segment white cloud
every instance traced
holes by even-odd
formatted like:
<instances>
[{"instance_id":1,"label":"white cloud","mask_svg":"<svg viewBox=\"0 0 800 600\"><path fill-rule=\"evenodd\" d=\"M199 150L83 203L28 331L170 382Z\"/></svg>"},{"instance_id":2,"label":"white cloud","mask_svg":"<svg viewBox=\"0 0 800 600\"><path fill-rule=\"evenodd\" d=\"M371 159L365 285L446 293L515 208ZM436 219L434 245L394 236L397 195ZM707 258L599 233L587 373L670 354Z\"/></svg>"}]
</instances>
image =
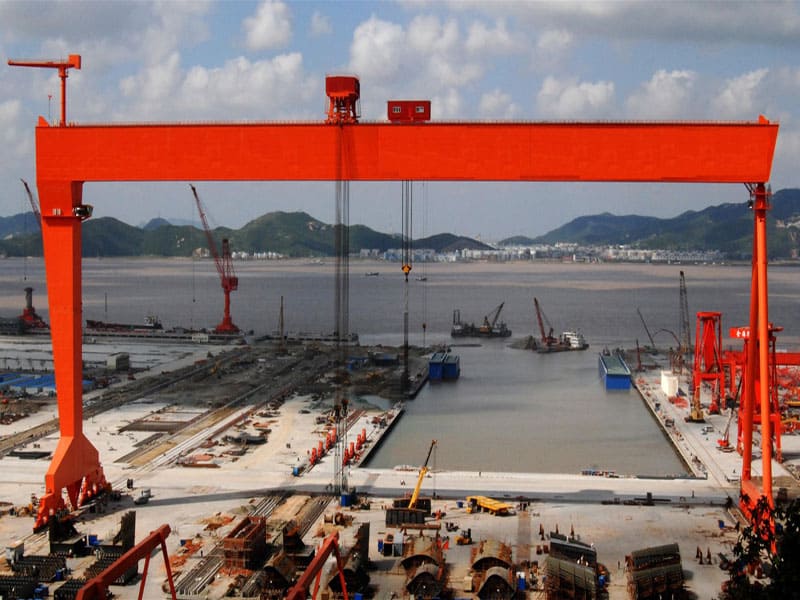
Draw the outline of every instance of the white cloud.
<instances>
[{"instance_id":1,"label":"white cloud","mask_svg":"<svg viewBox=\"0 0 800 600\"><path fill-rule=\"evenodd\" d=\"M519 108L512 100L511 95L498 89L496 89L490 92L482 94L479 105L479 113L485 118L493 118L512 119L519 115Z\"/></svg>"},{"instance_id":2,"label":"white cloud","mask_svg":"<svg viewBox=\"0 0 800 600\"><path fill-rule=\"evenodd\" d=\"M6 144L13 141L16 131L15 124L20 115L21 109L21 104L19 100L9 100L4 102L0 103L0 138Z\"/></svg>"},{"instance_id":3,"label":"white cloud","mask_svg":"<svg viewBox=\"0 0 800 600\"><path fill-rule=\"evenodd\" d=\"M533 54L532 65L535 70L542 71L552 71L561 63L572 48L574 44L574 36L568 31L564 29L549 29L542 32L537 39Z\"/></svg>"},{"instance_id":4,"label":"white cloud","mask_svg":"<svg viewBox=\"0 0 800 600\"><path fill-rule=\"evenodd\" d=\"M311 103L321 87L320 82L305 73L302 55L296 52L277 56L271 59L252 62L242 56L226 62L222 67L210 69L198 66L193 68L182 82L178 101L186 112L196 111L200 115L213 115L222 113L240 118L271 119L272 115L279 114L284 118L309 118L306 107Z\"/></svg>"},{"instance_id":5,"label":"white cloud","mask_svg":"<svg viewBox=\"0 0 800 600\"><path fill-rule=\"evenodd\" d=\"M385 100L392 97L407 97L430 98L433 102L433 115L455 117L454 106L462 106L461 89L479 80L485 72L487 60L484 56L471 56L466 50L466 42L455 19L442 20L434 15L415 16L405 28L399 24L380 19L374 15L356 27L351 45L349 70L362 78L362 90L370 90L362 99L362 113L365 118L384 117ZM437 107L436 102L444 103Z\"/></svg>"},{"instance_id":6,"label":"white cloud","mask_svg":"<svg viewBox=\"0 0 800 600\"><path fill-rule=\"evenodd\" d=\"M657 71L653 76L627 99L627 108L631 116L636 118L655 119L680 118L684 119L702 116L697 113L698 109L703 109L694 103L694 86L697 79L697 74L690 70L679 70L667 71L662 69Z\"/></svg>"},{"instance_id":7,"label":"white cloud","mask_svg":"<svg viewBox=\"0 0 800 600\"><path fill-rule=\"evenodd\" d=\"M160 111L159 106L163 101L172 96L181 78L180 65L180 54L174 52L162 62L151 65L140 71L137 75L124 78L119 85L122 93L132 99L139 109L146 106L148 114L155 108L157 115Z\"/></svg>"},{"instance_id":8,"label":"white cloud","mask_svg":"<svg viewBox=\"0 0 800 600\"><path fill-rule=\"evenodd\" d=\"M328 35L333 32L333 28L331 24L330 18L324 15L318 11L314 11L311 18L310 31L312 36L317 36Z\"/></svg>"},{"instance_id":9,"label":"white cloud","mask_svg":"<svg viewBox=\"0 0 800 600\"><path fill-rule=\"evenodd\" d=\"M164 64L151 67L123 80L120 91L131 100L128 108L121 108L116 118L120 120L211 120L274 119L277 114L284 119L305 119L314 117L308 110L320 92L321 82L305 73L302 55L298 53L287 53L263 60L253 61L241 56L229 60L219 67L194 66L186 70L182 69L179 56L175 53Z\"/></svg>"},{"instance_id":10,"label":"white cloud","mask_svg":"<svg viewBox=\"0 0 800 600\"><path fill-rule=\"evenodd\" d=\"M560 119L579 119L583 120L608 116L610 110L613 104L615 87L613 82L605 81L593 82L581 82L574 78L560 80L550 76L545 79L537 96L537 109L545 117Z\"/></svg>"},{"instance_id":11,"label":"white cloud","mask_svg":"<svg viewBox=\"0 0 800 600\"><path fill-rule=\"evenodd\" d=\"M497 19L493 28L488 27L485 23L478 21L473 22L469 28L465 46L468 52L479 54L508 54L519 50L522 44L515 37L506 27L505 19Z\"/></svg>"},{"instance_id":12,"label":"white cloud","mask_svg":"<svg viewBox=\"0 0 800 600\"><path fill-rule=\"evenodd\" d=\"M289 43L292 34L290 14L287 5L280 1L264 0L259 6L254 16L247 17L242 24L246 34L246 45L248 49L255 51L265 50L285 47Z\"/></svg>"},{"instance_id":13,"label":"white cloud","mask_svg":"<svg viewBox=\"0 0 800 600\"><path fill-rule=\"evenodd\" d=\"M403 59L403 50L406 46L403 28L399 25L379 19L373 15L370 19L358 25L354 31L352 43L350 49L350 68L361 77L372 79L379 82L384 82L392 79L399 69L400 64Z\"/></svg>"},{"instance_id":14,"label":"white cloud","mask_svg":"<svg viewBox=\"0 0 800 600\"><path fill-rule=\"evenodd\" d=\"M446 54L456 50L460 41L460 35L457 22L451 18L443 23L435 16L417 16L408 24L408 42L415 50L423 56L433 54Z\"/></svg>"},{"instance_id":15,"label":"white cloud","mask_svg":"<svg viewBox=\"0 0 800 600\"><path fill-rule=\"evenodd\" d=\"M722 118L755 118L754 112L763 108L756 108L756 93L761 90L761 83L769 73L769 69L763 68L742 75L738 77L727 80L725 87L713 101L714 112Z\"/></svg>"},{"instance_id":16,"label":"white cloud","mask_svg":"<svg viewBox=\"0 0 800 600\"><path fill-rule=\"evenodd\" d=\"M536 42L536 50L551 53L556 52L561 53L568 49L573 45L574 37L569 31L562 29L546 30L541 33Z\"/></svg>"},{"instance_id":17,"label":"white cloud","mask_svg":"<svg viewBox=\"0 0 800 600\"><path fill-rule=\"evenodd\" d=\"M458 91L454 88L450 88L432 97L432 119L439 119L443 120L456 118L463 113L462 104L462 99Z\"/></svg>"},{"instance_id":18,"label":"white cloud","mask_svg":"<svg viewBox=\"0 0 800 600\"><path fill-rule=\"evenodd\" d=\"M477 12L492 18L505 18L515 23L522 29L562 29L570 31L577 37L593 36L616 40L659 41L681 43L691 42L725 44L761 44L769 46L798 46L800 42L800 13L797 2L726 2L655 0L639 2L612 0L564 0L556 2L521 2L517 1L471 2L456 0L447 4L453 12Z\"/></svg>"}]
</instances>

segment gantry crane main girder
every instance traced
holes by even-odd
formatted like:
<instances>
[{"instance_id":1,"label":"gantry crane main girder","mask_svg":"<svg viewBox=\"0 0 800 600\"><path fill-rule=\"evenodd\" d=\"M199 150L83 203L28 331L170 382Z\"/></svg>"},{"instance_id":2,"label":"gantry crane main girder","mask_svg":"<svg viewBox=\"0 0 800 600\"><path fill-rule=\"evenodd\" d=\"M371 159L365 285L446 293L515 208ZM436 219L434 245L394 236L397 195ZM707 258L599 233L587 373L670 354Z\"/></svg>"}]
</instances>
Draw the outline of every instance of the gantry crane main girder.
<instances>
[{"instance_id":1,"label":"gantry crane main girder","mask_svg":"<svg viewBox=\"0 0 800 600\"><path fill-rule=\"evenodd\" d=\"M53 127L41 116L36 129L37 184L43 221L44 258L51 305L51 329L58 395L61 438L45 478L46 492L41 500L37 526L65 505L61 491L67 489L73 503L84 490L94 491L105 482L97 451L82 431L81 347L81 222L88 214L82 199L83 183L96 181L311 180L586 181L627 182L755 183L756 196L766 193L779 126L761 117L757 122L718 123L523 123L315 123L108 125L76 125ZM766 242L755 244L752 314L759 318L750 325L766 345L766 291ZM756 232L759 227L760 205L756 200ZM772 497L765 480L765 494Z\"/></svg>"}]
</instances>

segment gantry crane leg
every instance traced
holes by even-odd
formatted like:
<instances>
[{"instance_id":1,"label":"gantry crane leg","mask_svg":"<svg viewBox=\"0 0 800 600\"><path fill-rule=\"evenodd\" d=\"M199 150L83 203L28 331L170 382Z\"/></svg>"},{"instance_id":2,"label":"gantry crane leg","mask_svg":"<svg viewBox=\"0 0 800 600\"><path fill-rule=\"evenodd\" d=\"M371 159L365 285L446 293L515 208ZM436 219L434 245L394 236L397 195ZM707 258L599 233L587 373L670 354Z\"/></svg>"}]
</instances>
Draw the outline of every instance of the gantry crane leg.
<instances>
[{"instance_id":1,"label":"gantry crane leg","mask_svg":"<svg viewBox=\"0 0 800 600\"><path fill-rule=\"evenodd\" d=\"M81 267L81 222L87 212L82 204L82 184L60 182L53 184L39 182L39 194L43 209L42 230L48 294L50 298L51 332L55 376L57 384L60 439L45 478L45 494L40 500L34 530L45 526L54 515L67 507L61 491L66 490L73 509L108 487L99 459L99 452L83 433L82 386L82 344Z\"/></svg>"},{"instance_id":2,"label":"gantry crane leg","mask_svg":"<svg viewBox=\"0 0 800 600\"><path fill-rule=\"evenodd\" d=\"M764 183L747 186L751 194L751 204L754 215L754 225L750 317L750 339L746 349L748 353L744 377L742 414L744 418L742 429L743 461L741 483L741 507L751 520L759 498L765 497L770 507L774 506L772 487L772 439L770 415L769 338L767 268L767 245L766 214L769 207L769 194ZM758 395L760 403L762 469L760 486L753 481L751 467L752 459L753 415L756 396L756 382L759 387Z\"/></svg>"}]
</instances>

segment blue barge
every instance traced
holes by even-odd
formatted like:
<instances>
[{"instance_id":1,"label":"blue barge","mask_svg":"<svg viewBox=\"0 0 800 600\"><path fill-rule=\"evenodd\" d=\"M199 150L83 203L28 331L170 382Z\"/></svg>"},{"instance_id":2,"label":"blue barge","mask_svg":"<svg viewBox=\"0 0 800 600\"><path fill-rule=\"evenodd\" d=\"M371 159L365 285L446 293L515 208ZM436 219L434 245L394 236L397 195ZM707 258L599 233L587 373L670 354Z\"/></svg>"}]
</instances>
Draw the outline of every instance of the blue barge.
<instances>
[{"instance_id":1,"label":"blue barge","mask_svg":"<svg viewBox=\"0 0 800 600\"><path fill-rule=\"evenodd\" d=\"M431 381L452 380L458 379L460 375L460 357L446 352L435 352L429 360L429 378Z\"/></svg>"},{"instance_id":2,"label":"blue barge","mask_svg":"<svg viewBox=\"0 0 800 600\"><path fill-rule=\"evenodd\" d=\"M629 390L631 386L631 371L620 354L603 352L599 356L599 373L604 383L606 390Z\"/></svg>"}]
</instances>

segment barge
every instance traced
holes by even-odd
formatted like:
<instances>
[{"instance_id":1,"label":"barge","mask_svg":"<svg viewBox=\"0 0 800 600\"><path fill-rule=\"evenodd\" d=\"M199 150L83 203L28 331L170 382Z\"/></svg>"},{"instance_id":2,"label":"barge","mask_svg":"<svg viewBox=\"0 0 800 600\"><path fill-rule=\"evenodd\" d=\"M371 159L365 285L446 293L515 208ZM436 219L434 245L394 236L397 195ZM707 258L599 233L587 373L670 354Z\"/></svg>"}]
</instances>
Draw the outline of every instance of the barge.
<instances>
[{"instance_id":1,"label":"barge","mask_svg":"<svg viewBox=\"0 0 800 600\"><path fill-rule=\"evenodd\" d=\"M599 354L599 374L603 381L606 390L629 390L631 386L631 372L620 353L612 353L607 350Z\"/></svg>"},{"instance_id":2,"label":"barge","mask_svg":"<svg viewBox=\"0 0 800 600\"><path fill-rule=\"evenodd\" d=\"M588 349L589 345L582 334L576 331L564 331L558 339L549 338L545 338L545 343L538 342L533 339L533 349L538 353L548 353L570 351L580 351Z\"/></svg>"},{"instance_id":3,"label":"barge","mask_svg":"<svg viewBox=\"0 0 800 600\"><path fill-rule=\"evenodd\" d=\"M453 314L451 333L451 337L471 337L498 338L510 337L512 333L505 322L498 319L505 303L502 303L489 314L485 316L482 324L477 326L473 323L461 322L460 309L454 309Z\"/></svg>"},{"instance_id":4,"label":"barge","mask_svg":"<svg viewBox=\"0 0 800 600\"><path fill-rule=\"evenodd\" d=\"M452 380L458 379L460 375L460 356L444 352L435 352L429 360L428 374L431 381Z\"/></svg>"}]
</instances>

